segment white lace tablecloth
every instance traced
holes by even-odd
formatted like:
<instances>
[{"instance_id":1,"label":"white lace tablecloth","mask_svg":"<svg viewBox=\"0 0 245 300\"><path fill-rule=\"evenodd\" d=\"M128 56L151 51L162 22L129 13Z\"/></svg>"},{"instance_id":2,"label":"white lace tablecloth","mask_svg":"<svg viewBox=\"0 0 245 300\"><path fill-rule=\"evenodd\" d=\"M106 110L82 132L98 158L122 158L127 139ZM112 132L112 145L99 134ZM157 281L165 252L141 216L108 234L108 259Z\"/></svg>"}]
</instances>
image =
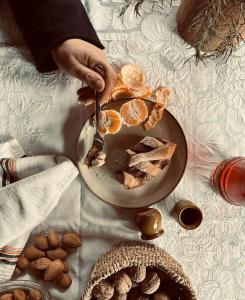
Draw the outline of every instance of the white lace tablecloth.
<instances>
[{"instance_id":1,"label":"white lace tablecloth","mask_svg":"<svg viewBox=\"0 0 245 300\"><path fill-rule=\"evenodd\" d=\"M199 300L245 300L245 210L225 203L212 189L209 184L209 179L212 168L221 160L240 155L245 155L245 47L241 47L235 51L228 61L209 61L196 65L194 59L188 60L194 52L181 39L176 33L175 19L178 3L174 0L172 10L168 4L160 5L161 1L146 1L142 8L142 17L136 17L130 7L123 18L118 17L123 0L86 0L85 6L98 33L105 46L110 60L116 65L128 63L137 63L144 69L149 84L156 88L162 84L173 88L175 94L169 109L176 117L182 126L188 140L189 156L186 173L174 193L156 207L162 211L165 234L154 242L173 256L181 263L191 278ZM7 26L12 39L0 32L0 41L10 41L10 44L2 43L0 49L0 142L16 137L20 141L28 154L63 153L69 157L75 158L76 140L86 113L77 103L76 92L80 82L57 72L46 75L39 75L33 65L25 59L20 51L11 46L13 38L16 44L22 46L22 41L14 27L9 27L8 13L3 0L1 4L1 29ZM43 227L57 224L63 228L80 226L84 241L79 258L73 259L74 267L73 274L74 286L64 294L55 291L55 299L78 299L85 285L89 271L97 258L119 241L129 239L139 239L133 220L135 212L113 208L99 201L77 179L71 192L73 203L77 209L67 210L68 204L59 207ZM181 199L191 199L203 210L204 220L201 227L194 231L186 231L170 216L170 212L176 201Z\"/></svg>"}]
</instances>

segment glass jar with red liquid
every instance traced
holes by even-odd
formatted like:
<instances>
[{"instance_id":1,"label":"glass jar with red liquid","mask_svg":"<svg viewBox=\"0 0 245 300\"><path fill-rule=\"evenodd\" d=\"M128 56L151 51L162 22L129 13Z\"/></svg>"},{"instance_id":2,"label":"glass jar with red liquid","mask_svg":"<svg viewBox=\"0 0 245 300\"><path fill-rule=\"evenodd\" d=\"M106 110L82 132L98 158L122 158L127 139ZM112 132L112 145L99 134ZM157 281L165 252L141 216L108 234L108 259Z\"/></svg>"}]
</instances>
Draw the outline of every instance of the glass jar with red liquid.
<instances>
[{"instance_id":1,"label":"glass jar with red liquid","mask_svg":"<svg viewBox=\"0 0 245 300\"><path fill-rule=\"evenodd\" d=\"M211 182L216 191L229 203L235 205L241 206L245 206L245 157L237 157L232 159L221 162L214 170L211 176Z\"/></svg>"}]
</instances>

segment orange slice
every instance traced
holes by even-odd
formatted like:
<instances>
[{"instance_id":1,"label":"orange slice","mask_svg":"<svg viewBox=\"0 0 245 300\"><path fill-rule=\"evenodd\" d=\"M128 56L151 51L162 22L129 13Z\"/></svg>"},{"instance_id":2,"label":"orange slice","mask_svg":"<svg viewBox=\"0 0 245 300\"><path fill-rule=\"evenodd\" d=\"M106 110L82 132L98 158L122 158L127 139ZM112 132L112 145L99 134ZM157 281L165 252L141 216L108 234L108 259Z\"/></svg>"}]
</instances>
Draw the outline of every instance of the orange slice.
<instances>
[{"instance_id":1,"label":"orange slice","mask_svg":"<svg viewBox=\"0 0 245 300\"><path fill-rule=\"evenodd\" d=\"M156 103L158 103L164 106L165 109L168 105L169 105L171 97L171 91L170 89L165 87L163 87L159 88L155 93L156 101Z\"/></svg>"},{"instance_id":2,"label":"orange slice","mask_svg":"<svg viewBox=\"0 0 245 300\"><path fill-rule=\"evenodd\" d=\"M125 103L121 106L120 111L121 116L124 120L125 123L129 126L136 126L143 122L147 119L148 115L148 110L147 106L143 100L138 99L134 99Z\"/></svg>"},{"instance_id":3,"label":"orange slice","mask_svg":"<svg viewBox=\"0 0 245 300\"><path fill-rule=\"evenodd\" d=\"M117 77L115 81L115 87L122 85L123 85L122 78L121 74L119 73L117 73Z\"/></svg>"},{"instance_id":4,"label":"orange slice","mask_svg":"<svg viewBox=\"0 0 245 300\"><path fill-rule=\"evenodd\" d=\"M122 126L122 122L120 114L117 111L113 110L102 110L100 114L99 131L102 136L106 134L115 134L120 130Z\"/></svg>"},{"instance_id":5,"label":"orange slice","mask_svg":"<svg viewBox=\"0 0 245 300\"><path fill-rule=\"evenodd\" d=\"M122 98L128 97L132 97L133 96L133 92L129 89L126 87L123 87L119 88L115 89L117 90L113 90L111 96L112 100L116 100Z\"/></svg>"},{"instance_id":6,"label":"orange slice","mask_svg":"<svg viewBox=\"0 0 245 300\"><path fill-rule=\"evenodd\" d=\"M134 91L133 93L136 98L138 97L139 98L145 98L143 99L150 98L152 95L152 89L149 87L144 87L140 89Z\"/></svg>"},{"instance_id":7,"label":"orange slice","mask_svg":"<svg viewBox=\"0 0 245 300\"><path fill-rule=\"evenodd\" d=\"M142 88L144 84L145 79L143 71L142 71L138 65L124 65L121 70L121 74L122 82L128 87L136 90Z\"/></svg>"},{"instance_id":8,"label":"orange slice","mask_svg":"<svg viewBox=\"0 0 245 300\"><path fill-rule=\"evenodd\" d=\"M116 79L114 87L111 93L109 101L112 101L123 97L128 97L128 94L132 94L129 92L129 88L125 85L123 83L121 78L121 74L117 74L117 79ZM126 96L125 95L126 93Z\"/></svg>"}]
</instances>

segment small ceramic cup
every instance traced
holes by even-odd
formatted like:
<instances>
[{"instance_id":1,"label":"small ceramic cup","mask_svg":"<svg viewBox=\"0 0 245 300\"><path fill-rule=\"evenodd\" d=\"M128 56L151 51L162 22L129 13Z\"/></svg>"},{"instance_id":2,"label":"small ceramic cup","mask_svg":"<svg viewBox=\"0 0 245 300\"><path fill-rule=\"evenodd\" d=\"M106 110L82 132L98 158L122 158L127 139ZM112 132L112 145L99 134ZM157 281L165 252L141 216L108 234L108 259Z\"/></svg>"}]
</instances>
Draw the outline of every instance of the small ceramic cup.
<instances>
[{"instance_id":1,"label":"small ceramic cup","mask_svg":"<svg viewBox=\"0 0 245 300\"><path fill-rule=\"evenodd\" d=\"M162 235L164 231L162 228L162 218L161 213L156 209L152 208L148 208L137 212L135 220L137 225L142 234L141 237L144 240L151 240L156 238Z\"/></svg>"},{"instance_id":2,"label":"small ceramic cup","mask_svg":"<svg viewBox=\"0 0 245 300\"><path fill-rule=\"evenodd\" d=\"M182 200L178 202L177 202L173 210L174 215L177 216L178 221L180 225L184 228L188 230L192 230L197 228L202 222L203 217L201 211L195 204L190 201L186 200Z\"/></svg>"}]
</instances>

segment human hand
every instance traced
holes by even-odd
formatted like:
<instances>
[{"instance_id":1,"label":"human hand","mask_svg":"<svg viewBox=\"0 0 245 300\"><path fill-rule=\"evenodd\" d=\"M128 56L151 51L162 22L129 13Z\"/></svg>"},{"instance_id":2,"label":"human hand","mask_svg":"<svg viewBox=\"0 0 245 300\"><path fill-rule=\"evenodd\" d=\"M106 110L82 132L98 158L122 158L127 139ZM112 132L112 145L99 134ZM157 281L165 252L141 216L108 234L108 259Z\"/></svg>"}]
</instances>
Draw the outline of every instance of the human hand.
<instances>
[{"instance_id":1,"label":"human hand","mask_svg":"<svg viewBox=\"0 0 245 300\"><path fill-rule=\"evenodd\" d=\"M116 77L116 73L108 62L102 50L91 44L87 42L80 39L68 39L54 48L51 52L54 60L58 67L63 70L67 73L83 81L96 91L101 92L99 101L101 105L105 103L109 97L112 89L113 89ZM101 65L103 68L103 73L100 68L96 68L96 65Z\"/></svg>"}]
</instances>

